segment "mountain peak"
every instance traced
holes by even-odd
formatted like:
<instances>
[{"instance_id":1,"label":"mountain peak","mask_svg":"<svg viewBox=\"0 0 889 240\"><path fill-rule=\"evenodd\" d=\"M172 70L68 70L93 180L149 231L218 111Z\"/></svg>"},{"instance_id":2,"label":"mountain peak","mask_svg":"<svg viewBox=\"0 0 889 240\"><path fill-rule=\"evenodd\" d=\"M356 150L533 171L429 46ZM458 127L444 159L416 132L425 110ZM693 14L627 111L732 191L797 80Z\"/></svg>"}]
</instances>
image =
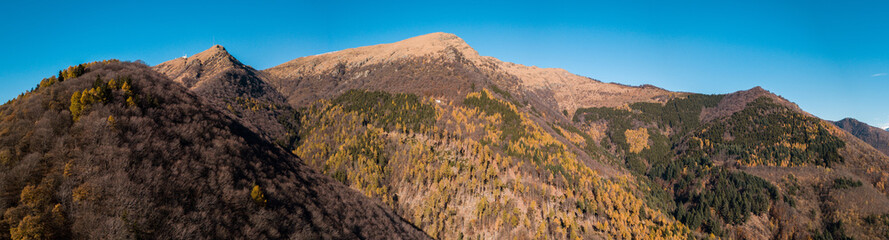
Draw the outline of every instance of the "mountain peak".
<instances>
[{"instance_id":1,"label":"mountain peak","mask_svg":"<svg viewBox=\"0 0 889 240\"><path fill-rule=\"evenodd\" d=\"M767 93L769 92L760 86L756 86L752 88L746 91L748 91L754 93Z\"/></svg>"},{"instance_id":2,"label":"mountain peak","mask_svg":"<svg viewBox=\"0 0 889 240\"><path fill-rule=\"evenodd\" d=\"M451 60L461 58L476 59L480 58L477 52L473 49L461 38L453 34L438 32L418 36L391 43L367 46L348 49L294 59L278 66L268 69L268 72L281 74L295 72L324 72L342 64L350 68L355 68L368 65L386 63L404 59L409 59L423 57L441 57Z\"/></svg>"},{"instance_id":3,"label":"mountain peak","mask_svg":"<svg viewBox=\"0 0 889 240\"><path fill-rule=\"evenodd\" d=\"M233 56L221 45L215 45L195 55L174 59L154 66L154 69L168 76L175 81L179 82L189 88L195 87L200 79L211 78L216 75L234 69L241 69L250 68L244 65Z\"/></svg>"},{"instance_id":4,"label":"mountain peak","mask_svg":"<svg viewBox=\"0 0 889 240\"><path fill-rule=\"evenodd\" d=\"M233 56L221 45L215 45L192 56L174 59L157 65L153 69L188 88L192 92L203 97L220 109L225 109L228 103L239 97L283 107L285 99L278 92L262 79L264 75L249 66L243 64ZM284 135L285 131L282 126L274 124L277 116L265 111L252 110L236 116L249 128L264 134L271 139L275 139L280 135ZM240 109L240 105L236 105L236 109Z\"/></svg>"},{"instance_id":5,"label":"mountain peak","mask_svg":"<svg viewBox=\"0 0 889 240\"><path fill-rule=\"evenodd\" d=\"M194 60L196 59L202 62L220 61L227 65L240 65L241 63L230 54L223 46L219 45L214 45L208 49L201 52L185 59L188 60Z\"/></svg>"},{"instance_id":6,"label":"mountain peak","mask_svg":"<svg viewBox=\"0 0 889 240\"><path fill-rule=\"evenodd\" d=\"M216 44L210 48L204 51L204 52L222 54L230 55L224 47L220 45Z\"/></svg>"},{"instance_id":7,"label":"mountain peak","mask_svg":"<svg viewBox=\"0 0 889 240\"><path fill-rule=\"evenodd\" d=\"M779 96L765 89L760 86L756 86L750 89L738 91L734 93L729 94L732 95L732 94L737 95L743 95L747 96L744 98L749 98L750 101L754 100L757 98L765 96L775 98L780 98L775 100L777 100L784 99Z\"/></svg>"},{"instance_id":8,"label":"mountain peak","mask_svg":"<svg viewBox=\"0 0 889 240\"><path fill-rule=\"evenodd\" d=\"M852 122L856 123L861 122L857 120L857 119L849 117L845 117L847 118L844 118L836 122Z\"/></svg>"},{"instance_id":9,"label":"mountain peak","mask_svg":"<svg viewBox=\"0 0 889 240\"><path fill-rule=\"evenodd\" d=\"M399 47L414 53L422 55L431 53L440 52L453 48L454 49L465 55L472 56L478 56L478 53L473 49L461 38L454 34L441 32L434 33L431 33L410 38L391 44L394 47Z\"/></svg>"},{"instance_id":10,"label":"mountain peak","mask_svg":"<svg viewBox=\"0 0 889 240\"><path fill-rule=\"evenodd\" d=\"M468 47L468 44L461 38L454 34L441 32L435 32L437 33L432 33L418 36L410 38L397 42L403 45L408 45L413 44L418 45L437 46Z\"/></svg>"},{"instance_id":11,"label":"mountain peak","mask_svg":"<svg viewBox=\"0 0 889 240\"><path fill-rule=\"evenodd\" d=\"M804 111L796 104L759 86L756 86L748 90L743 90L728 94L722 99L717 107L705 109L701 114L700 120L704 122L708 122L715 119L729 116L746 108L747 104L759 98L764 97L772 99L774 103L782 105L790 109L808 116L812 116L811 114Z\"/></svg>"}]
</instances>

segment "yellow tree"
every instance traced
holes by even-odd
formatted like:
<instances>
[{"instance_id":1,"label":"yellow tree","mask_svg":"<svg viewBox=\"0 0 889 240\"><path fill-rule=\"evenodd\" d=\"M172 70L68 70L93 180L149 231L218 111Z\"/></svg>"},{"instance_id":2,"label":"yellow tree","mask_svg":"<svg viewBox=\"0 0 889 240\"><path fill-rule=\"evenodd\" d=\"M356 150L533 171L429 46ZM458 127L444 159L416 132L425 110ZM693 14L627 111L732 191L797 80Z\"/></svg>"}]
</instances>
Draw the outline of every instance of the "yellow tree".
<instances>
[{"instance_id":1,"label":"yellow tree","mask_svg":"<svg viewBox=\"0 0 889 240\"><path fill-rule=\"evenodd\" d=\"M251 192L251 197L254 201L255 202L262 207L265 207L267 203L267 199L266 199L262 190L259 185L255 184L254 185Z\"/></svg>"}]
</instances>

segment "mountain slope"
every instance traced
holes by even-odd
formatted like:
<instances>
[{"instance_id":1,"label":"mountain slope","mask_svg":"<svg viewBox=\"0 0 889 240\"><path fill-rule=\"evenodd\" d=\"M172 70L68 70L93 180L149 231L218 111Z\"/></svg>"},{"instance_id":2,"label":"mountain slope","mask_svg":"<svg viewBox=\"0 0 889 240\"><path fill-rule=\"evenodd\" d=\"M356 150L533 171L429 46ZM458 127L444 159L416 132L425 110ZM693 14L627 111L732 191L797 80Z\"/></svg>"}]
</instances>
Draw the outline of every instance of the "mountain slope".
<instances>
[{"instance_id":1,"label":"mountain slope","mask_svg":"<svg viewBox=\"0 0 889 240\"><path fill-rule=\"evenodd\" d=\"M855 137L800 109L797 105L760 87L725 95L706 95L672 92L651 86L633 87L599 82L558 69L543 69L504 62L479 55L461 39L451 34L433 33L393 43L357 48L300 58L266 70L267 80L293 104L304 108L300 141L291 148L310 165L368 195L386 202L401 215L436 238L458 238L457 233L473 233L479 237L504 238L533 234L545 237L626 238L625 232L633 236L704 237L709 234L733 238L870 238L887 232L880 219L889 219L889 200L885 186L889 181L889 159ZM637 231L637 227L660 221L660 217L632 219L623 218L622 209L637 209L658 216L667 215L668 230L659 229L676 235ZM612 206L597 195L614 184L628 190L619 194L631 204ZM550 191L527 193L527 189L548 189L565 194L565 198L549 195ZM517 225L505 227L496 222L512 222L514 212ZM568 225L549 225L555 219ZM594 179L591 185L579 179ZM539 213L554 217L537 218ZM575 206L560 205L566 200ZM616 212L598 210L614 208Z\"/></svg>"},{"instance_id":2,"label":"mountain slope","mask_svg":"<svg viewBox=\"0 0 889 240\"><path fill-rule=\"evenodd\" d=\"M428 238L377 201L369 199L302 164L299 160L209 105L181 86L143 65L112 62L90 64L76 74L60 82L53 78L34 91L0 107L0 158L0 206L4 238L23 239L61 238L100 239L148 238L154 239L259 238Z\"/></svg>"},{"instance_id":3,"label":"mountain slope","mask_svg":"<svg viewBox=\"0 0 889 240\"><path fill-rule=\"evenodd\" d=\"M248 66L243 64L227 52L225 48L218 44L206 50L190 57L177 58L157 65L152 68L184 86L218 109L225 109L249 128L271 140L283 140L289 138L285 125L289 124L286 119L292 111L282 95L268 84L264 79L266 75Z\"/></svg>"},{"instance_id":4,"label":"mountain slope","mask_svg":"<svg viewBox=\"0 0 889 240\"><path fill-rule=\"evenodd\" d=\"M848 132L872 146L884 154L889 155L889 131L877 128L851 118L846 118L833 123L842 129Z\"/></svg>"},{"instance_id":5,"label":"mountain slope","mask_svg":"<svg viewBox=\"0 0 889 240\"><path fill-rule=\"evenodd\" d=\"M521 79L504 71L495 71L460 39L450 34L430 34L396 43L351 49L298 59L267 70L269 82L287 97L291 104L303 108L299 142L292 148L306 163L348 185L388 204L401 215L435 238L456 239L461 237L504 238L535 236L539 238L623 238L634 236L645 238L680 238L690 235L689 230L646 202L638 193L636 180L621 170L603 163L598 158L605 158L592 141L579 147L551 126L552 118L564 118L555 99L545 91L526 91ZM628 94L615 99L634 99ZM619 88L642 89L621 86L609 84Z\"/></svg>"},{"instance_id":6,"label":"mountain slope","mask_svg":"<svg viewBox=\"0 0 889 240\"><path fill-rule=\"evenodd\" d=\"M866 238L885 230L880 224L866 223L865 218L879 218L889 212L888 183L889 159L861 141L827 122L802 111L793 104L760 88L724 95L693 95L669 101L664 105L637 103L625 108L588 108L579 110L574 119L583 130L601 132L603 147L622 158L625 167L656 182L666 189L668 198L677 205L673 215L691 228L722 235L746 238L846 237Z\"/></svg>"}]
</instances>

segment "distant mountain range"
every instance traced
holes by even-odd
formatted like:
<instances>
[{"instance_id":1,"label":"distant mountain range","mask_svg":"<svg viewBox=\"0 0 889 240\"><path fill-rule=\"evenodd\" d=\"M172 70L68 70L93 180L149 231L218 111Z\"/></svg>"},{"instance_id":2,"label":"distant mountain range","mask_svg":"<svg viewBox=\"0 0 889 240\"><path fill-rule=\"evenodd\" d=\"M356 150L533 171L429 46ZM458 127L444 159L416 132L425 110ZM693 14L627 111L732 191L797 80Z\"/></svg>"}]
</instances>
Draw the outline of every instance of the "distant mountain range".
<instances>
[{"instance_id":1,"label":"distant mountain range","mask_svg":"<svg viewBox=\"0 0 889 240\"><path fill-rule=\"evenodd\" d=\"M889 143L886 132L851 119L829 122L809 114L795 104L760 87L728 94L710 95L670 91L649 85L631 86L603 82L559 69L530 67L482 56L454 34L434 33L395 42L298 58L262 71L242 63L221 46L152 66L114 60L76 65L42 81L38 87L0 107L0 201L2 238L173 238L498 239L527 238L560 239L685 239L689 238L804 239L884 238L889 235Z\"/></svg>"}]
</instances>

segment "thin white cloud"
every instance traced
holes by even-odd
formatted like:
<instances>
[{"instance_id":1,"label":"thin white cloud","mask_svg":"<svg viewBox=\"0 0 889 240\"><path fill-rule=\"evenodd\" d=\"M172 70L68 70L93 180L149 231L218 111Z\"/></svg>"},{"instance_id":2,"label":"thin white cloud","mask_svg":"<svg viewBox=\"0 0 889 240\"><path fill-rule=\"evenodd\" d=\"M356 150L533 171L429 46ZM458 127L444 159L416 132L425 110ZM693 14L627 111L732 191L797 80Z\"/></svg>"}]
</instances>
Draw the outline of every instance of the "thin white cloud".
<instances>
[{"instance_id":1,"label":"thin white cloud","mask_svg":"<svg viewBox=\"0 0 889 240\"><path fill-rule=\"evenodd\" d=\"M875 73L877 74L872 74L871 77L879 77L889 75L889 73Z\"/></svg>"}]
</instances>

